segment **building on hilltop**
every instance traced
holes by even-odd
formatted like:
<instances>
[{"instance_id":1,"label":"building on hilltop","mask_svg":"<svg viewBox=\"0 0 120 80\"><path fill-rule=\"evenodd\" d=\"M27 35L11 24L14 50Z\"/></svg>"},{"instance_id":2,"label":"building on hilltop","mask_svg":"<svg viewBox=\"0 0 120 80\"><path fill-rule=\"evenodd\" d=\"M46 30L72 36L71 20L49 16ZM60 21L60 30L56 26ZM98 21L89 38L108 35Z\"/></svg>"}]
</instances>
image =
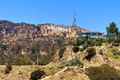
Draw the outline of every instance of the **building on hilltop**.
<instances>
[{"instance_id":1,"label":"building on hilltop","mask_svg":"<svg viewBox=\"0 0 120 80\"><path fill-rule=\"evenodd\" d=\"M105 38L105 34L104 33L96 32L81 32L83 33L79 33L78 36L79 37L84 37L97 38Z\"/></svg>"}]
</instances>

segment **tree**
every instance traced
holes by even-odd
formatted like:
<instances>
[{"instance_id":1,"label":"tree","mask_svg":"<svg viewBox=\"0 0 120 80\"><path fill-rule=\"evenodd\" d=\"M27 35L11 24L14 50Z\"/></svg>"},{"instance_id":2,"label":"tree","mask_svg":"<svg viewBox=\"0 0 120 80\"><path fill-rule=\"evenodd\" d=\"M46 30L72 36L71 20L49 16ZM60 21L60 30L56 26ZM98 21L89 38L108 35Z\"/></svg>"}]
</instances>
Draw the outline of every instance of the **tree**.
<instances>
[{"instance_id":1,"label":"tree","mask_svg":"<svg viewBox=\"0 0 120 80\"><path fill-rule=\"evenodd\" d=\"M59 37L58 37L56 41L57 41L57 46L58 44L59 51L58 56L59 54L59 59L61 59L63 57L64 53L65 49L66 51L65 40L63 36Z\"/></svg>"},{"instance_id":2,"label":"tree","mask_svg":"<svg viewBox=\"0 0 120 80\"><path fill-rule=\"evenodd\" d=\"M116 23L112 22L112 24L111 22L107 28L106 27L107 32L107 36L109 40L117 40L118 38L119 29L117 27Z\"/></svg>"},{"instance_id":3,"label":"tree","mask_svg":"<svg viewBox=\"0 0 120 80\"><path fill-rule=\"evenodd\" d=\"M36 63L38 66L39 62L40 51L40 47L39 43L35 42L33 42L32 47L32 53L34 56L36 60Z\"/></svg>"}]
</instances>

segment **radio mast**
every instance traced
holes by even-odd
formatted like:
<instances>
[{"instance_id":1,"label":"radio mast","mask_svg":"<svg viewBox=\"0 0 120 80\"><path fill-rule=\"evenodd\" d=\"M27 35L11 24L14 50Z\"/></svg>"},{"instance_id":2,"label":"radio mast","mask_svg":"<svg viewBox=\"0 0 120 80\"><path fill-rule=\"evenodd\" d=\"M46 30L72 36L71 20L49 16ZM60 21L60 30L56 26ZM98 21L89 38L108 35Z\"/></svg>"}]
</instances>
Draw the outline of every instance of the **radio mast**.
<instances>
[{"instance_id":1,"label":"radio mast","mask_svg":"<svg viewBox=\"0 0 120 80\"><path fill-rule=\"evenodd\" d=\"M77 20L75 11L73 15L73 19L72 26L70 26L74 28L77 27Z\"/></svg>"}]
</instances>

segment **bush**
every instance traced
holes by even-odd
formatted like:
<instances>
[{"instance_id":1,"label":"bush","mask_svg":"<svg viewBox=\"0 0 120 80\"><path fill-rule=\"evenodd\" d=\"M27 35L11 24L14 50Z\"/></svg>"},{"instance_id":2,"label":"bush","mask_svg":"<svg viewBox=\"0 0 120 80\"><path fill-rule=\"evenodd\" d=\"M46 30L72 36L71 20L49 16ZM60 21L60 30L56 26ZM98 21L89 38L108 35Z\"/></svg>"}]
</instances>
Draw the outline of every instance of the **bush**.
<instances>
[{"instance_id":1,"label":"bush","mask_svg":"<svg viewBox=\"0 0 120 80\"><path fill-rule=\"evenodd\" d=\"M90 49L89 47L86 51L87 55L83 58L89 61L96 55L96 49L92 47Z\"/></svg>"},{"instance_id":2,"label":"bush","mask_svg":"<svg viewBox=\"0 0 120 80\"><path fill-rule=\"evenodd\" d=\"M88 47L90 47L95 46L95 42L91 39L86 42L86 43Z\"/></svg>"},{"instance_id":3,"label":"bush","mask_svg":"<svg viewBox=\"0 0 120 80\"><path fill-rule=\"evenodd\" d=\"M114 52L113 55L119 55L120 57L120 51L116 51L118 52Z\"/></svg>"},{"instance_id":4,"label":"bush","mask_svg":"<svg viewBox=\"0 0 120 80\"><path fill-rule=\"evenodd\" d=\"M19 55L16 60L14 64L19 65L31 65L32 63L32 62L29 56L25 54L26 55Z\"/></svg>"},{"instance_id":5,"label":"bush","mask_svg":"<svg viewBox=\"0 0 120 80\"><path fill-rule=\"evenodd\" d=\"M51 56L49 55L43 55L39 57L39 64L42 65L46 65L50 63L51 61Z\"/></svg>"},{"instance_id":6,"label":"bush","mask_svg":"<svg viewBox=\"0 0 120 80\"><path fill-rule=\"evenodd\" d=\"M47 74L45 72L40 70L37 70L31 73L31 78L29 79L33 80L37 80L40 79Z\"/></svg>"},{"instance_id":7,"label":"bush","mask_svg":"<svg viewBox=\"0 0 120 80\"><path fill-rule=\"evenodd\" d=\"M77 39L75 45L75 46L79 46L84 44L85 40L83 39Z\"/></svg>"},{"instance_id":8,"label":"bush","mask_svg":"<svg viewBox=\"0 0 120 80\"><path fill-rule=\"evenodd\" d=\"M106 64L103 64L103 65L96 67L92 67L86 68L86 73L90 79L91 80L120 80L120 71L119 71L112 67Z\"/></svg>"},{"instance_id":9,"label":"bush","mask_svg":"<svg viewBox=\"0 0 120 80\"><path fill-rule=\"evenodd\" d=\"M114 55L120 55L120 51L116 48L112 48L111 53Z\"/></svg>"},{"instance_id":10,"label":"bush","mask_svg":"<svg viewBox=\"0 0 120 80\"><path fill-rule=\"evenodd\" d=\"M119 43L114 43L113 41L112 46L114 46L118 47L119 45Z\"/></svg>"},{"instance_id":11,"label":"bush","mask_svg":"<svg viewBox=\"0 0 120 80\"><path fill-rule=\"evenodd\" d=\"M120 40L115 40L111 42L112 44L112 46L116 46L116 47L120 46Z\"/></svg>"},{"instance_id":12,"label":"bush","mask_svg":"<svg viewBox=\"0 0 120 80\"><path fill-rule=\"evenodd\" d=\"M88 48L86 52L89 54L96 54L96 49L92 47L91 47L89 48Z\"/></svg>"},{"instance_id":13,"label":"bush","mask_svg":"<svg viewBox=\"0 0 120 80\"><path fill-rule=\"evenodd\" d=\"M65 66L78 66L83 67L83 63L77 58L73 59L64 63Z\"/></svg>"},{"instance_id":14,"label":"bush","mask_svg":"<svg viewBox=\"0 0 120 80\"><path fill-rule=\"evenodd\" d=\"M67 49L65 48L61 48L59 52L59 59L61 59L63 57L64 53L64 51Z\"/></svg>"},{"instance_id":15,"label":"bush","mask_svg":"<svg viewBox=\"0 0 120 80\"><path fill-rule=\"evenodd\" d=\"M78 46L74 46L72 49L74 53L80 52L79 51L79 47Z\"/></svg>"},{"instance_id":16,"label":"bush","mask_svg":"<svg viewBox=\"0 0 120 80\"><path fill-rule=\"evenodd\" d=\"M10 73L12 69L12 65L11 64L7 64L5 70L5 74L9 74Z\"/></svg>"},{"instance_id":17,"label":"bush","mask_svg":"<svg viewBox=\"0 0 120 80\"><path fill-rule=\"evenodd\" d=\"M96 39L95 44L97 46L102 46L102 43L105 42L101 39Z\"/></svg>"},{"instance_id":18,"label":"bush","mask_svg":"<svg viewBox=\"0 0 120 80\"><path fill-rule=\"evenodd\" d=\"M100 49L99 52L100 55L103 55L104 54L102 49Z\"/></svg>"}]
</instances>

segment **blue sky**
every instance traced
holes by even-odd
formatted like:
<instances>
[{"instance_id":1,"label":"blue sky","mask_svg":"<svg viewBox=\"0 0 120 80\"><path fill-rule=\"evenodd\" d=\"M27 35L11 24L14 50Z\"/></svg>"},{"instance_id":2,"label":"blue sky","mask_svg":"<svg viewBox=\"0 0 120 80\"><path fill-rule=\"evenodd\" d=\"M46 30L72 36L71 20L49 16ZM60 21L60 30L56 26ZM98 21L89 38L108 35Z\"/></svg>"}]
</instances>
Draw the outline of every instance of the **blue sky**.
<instances>
[{"instance_id":1,"label":"blue sky","mask_svg":"<svg viewBox=\"0 0 120 80\"><path fill-rule=\"evenodd\" d=\"M37 24L42 23L49 23L62 24L69 25L72 23L73 19L74 12L75 14L76 12L77 24L84 28L89 29L93 31L98 31L105 32L106 27L109 23L113 21L116 22L120 27L120 0L0 0L0 19L3 20L8 20L18 22L25 22Z\"/></svg>"}]
</instances>

